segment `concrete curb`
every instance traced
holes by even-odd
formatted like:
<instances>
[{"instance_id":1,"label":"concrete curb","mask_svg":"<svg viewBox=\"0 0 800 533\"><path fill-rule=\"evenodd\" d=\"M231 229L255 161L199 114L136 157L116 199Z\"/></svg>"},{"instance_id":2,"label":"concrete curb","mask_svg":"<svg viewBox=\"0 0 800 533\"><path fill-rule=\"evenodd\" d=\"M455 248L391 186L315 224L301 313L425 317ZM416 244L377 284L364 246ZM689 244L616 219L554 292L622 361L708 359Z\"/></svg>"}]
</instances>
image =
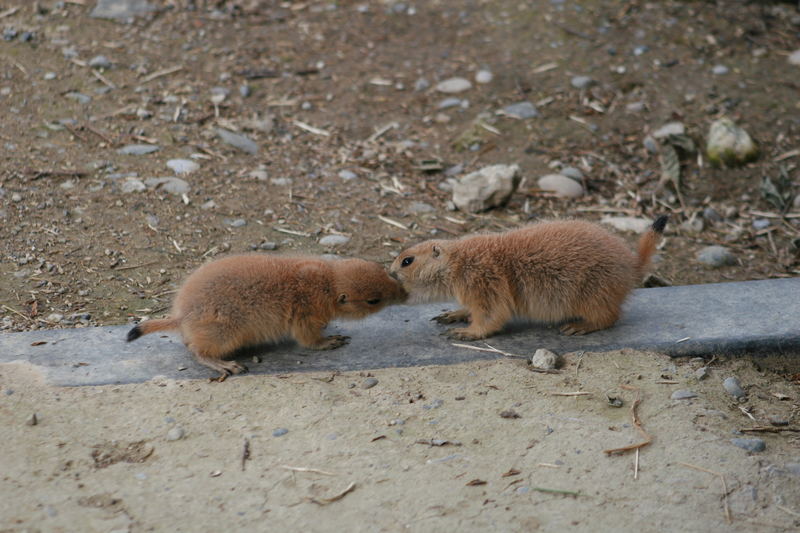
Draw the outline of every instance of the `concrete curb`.
<instances>
[{"instance_id":1,"label":"concrete curb","mask_svg":"<svg viewBox=\"0 0 800 533\"><path fill-rule=\"evenodd\" d=\"M625 314L614 328L579 337L561 336L555 328L532 325L512 324L502 333L488 340L492 346L511 353L530 356L537 348L545 347L558 353L577 351L606 351L625 348L655 351L677 356L800 354L800 278L685 286L636 290L626 305ZM159 375L175 379L207 378L215 373L195 362L176 335L149 335L129 344L124 341L129 326L32 331L0 335L0 363L23 361L41 368L49 383L66 386L142 382ZM248 349L237 358L246 364L252 373L284 373L302 371L348 371L392 367L450 364L472 360L497 358L494 354L456 347L442 333L446 328L429 320L443 310L455 308L451 303L418 306L395 306L359 322L334 322L329 328L330 333L349 335L352 339L349 345L332 351L318 352L301 349L292 343ZM256 353L263 359L259 364L250 361Z\"/></svg>"}]
</instances>

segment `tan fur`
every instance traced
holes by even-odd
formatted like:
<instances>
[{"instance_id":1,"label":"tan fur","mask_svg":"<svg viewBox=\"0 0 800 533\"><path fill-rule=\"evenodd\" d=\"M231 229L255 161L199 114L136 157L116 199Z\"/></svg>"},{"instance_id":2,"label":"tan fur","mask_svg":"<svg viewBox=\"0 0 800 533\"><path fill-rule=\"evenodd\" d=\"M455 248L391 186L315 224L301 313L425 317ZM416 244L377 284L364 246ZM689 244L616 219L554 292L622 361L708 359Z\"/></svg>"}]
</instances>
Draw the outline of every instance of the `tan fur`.
<instances>
[{"instance_id":1,"label":"tan fur","mask_svg":"<svg viewBox=\"0 0 800 533\"><path fill-rule=\"evenodd\" d=\"M332 349L346 344L349 338L341 336L323 337L323 330L333 318L362 318L381 309L387 305L405 300L406 295L398 282L391 278L379 264L357 259L348 259L327 261L312 257L280 257L254 254L227 257L204 265L191 274L177 293L169 319L145 321L130 331L128 339L133 340L140 335L162 330L178 329L186 345L201 363L226 375L247 370L235 361L222 360L241 347L276 341L289 336L305 347L317 349Z\"/></svg>"},{"instance_id":2,"label":"tan fur","mask_svg":"<svg viewBox=\"0 0 800 533\"><path fill-rule=\"evenodd\" d=\"M448 330L450 336L465 340L481 339L495 334L512 318L517 317L552 323L562 323L562 333L581 334L610 327L619 319L622 303L647 270L660 233L651 229L641 238L638 257L631 252L624 241L595 224L579 221L549 221L535 224L504 233L469 236L456 240L435 240L423 242L402 252L391 265L390 273L402 282L412 302L441 301L455 298L464 308L435 318L442 323L470 321L469 327Z\"/></svg>"}]
</instances>

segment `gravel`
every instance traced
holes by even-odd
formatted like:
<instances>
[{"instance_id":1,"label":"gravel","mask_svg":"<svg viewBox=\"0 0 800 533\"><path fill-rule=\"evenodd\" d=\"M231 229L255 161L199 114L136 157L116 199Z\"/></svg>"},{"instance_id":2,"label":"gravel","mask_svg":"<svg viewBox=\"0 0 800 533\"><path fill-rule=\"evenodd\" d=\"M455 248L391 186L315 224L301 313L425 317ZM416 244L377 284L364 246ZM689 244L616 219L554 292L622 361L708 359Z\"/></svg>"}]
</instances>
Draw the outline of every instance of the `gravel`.
<instances>
[{"instance_id":1,"label":"gravel","mask_svg":"<svg viewBox=\"0 0 800 533\"><path fill-rule=\"evenodd\" d=\"M190 189L190 184L181 178L173 177L161 177L159 178L149 178L144 181L145 184L148 188L162 190L171 194L179 196L188 193Z\"/></svg>"},{"instance_id":2,"label":"gravel","mask_svg":"<svg viewBox=\"0 0 800 533\"><path fill-rule=\"evenodd\" d=\"M274 430L273 429L272 436L275 437L280 437L288 433L289 431L288 429L284 428L278 428Z\"/></svg>"},{"instance_id":3,"label":"gravel","mask_svg":"<svg viewBox=\"0 0 800 533\"><path fill-rule=\"evenodd\" d=\"M105 55L98 55L90 59L88 63L90 67L98 69L109 69L113 66L111 62Z\"/></svg>"},{"instance_id":4,"label":"gravel","mask_svg":"<svg viewBox=\"0 0 800 533\"><path fill-rule=\"evenodd\" d=\"M488 70L482 69L477 72L475 76L475 81L479 84L486 84L490 83L493 79L493 73Z\"/></svg>"}]
</instances>

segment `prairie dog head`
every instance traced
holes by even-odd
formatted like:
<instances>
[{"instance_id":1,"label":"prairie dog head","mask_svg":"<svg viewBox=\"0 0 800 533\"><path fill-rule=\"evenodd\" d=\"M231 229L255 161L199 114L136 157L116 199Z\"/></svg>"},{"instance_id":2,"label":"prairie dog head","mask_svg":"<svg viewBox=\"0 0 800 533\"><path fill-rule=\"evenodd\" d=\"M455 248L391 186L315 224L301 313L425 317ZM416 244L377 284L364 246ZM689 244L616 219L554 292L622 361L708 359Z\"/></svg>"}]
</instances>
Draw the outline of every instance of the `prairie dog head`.
<instances>
[{"instance_id":1,"label":"prairie dog head","mask_svg":"<svg viewBox=\"0 0 800 533\"><path fill-rule=\"evenodd\" d=\"M448 300L451 296L448 280L449 258L446 242L438 240L429 240L411 247L402 252L395 260L390 268L390 274L401 282L402 286L408 293L411 300L415 303L420 303L443 300Z\"/></svg>"},{"instance_id":2,"label":"prairie dog head","mask_svg":"<svg viewBox=\"0 0 800 533\"><path fill-rule=\"evenodd\" d=\"M406 300L407 294L399 282L389 276L385 269L380 264L359 259L334 260L331 264L335 272L336 286L336 315L340 317L358 319L380 310L387 305L402 303Z\"/></svg>"}]
</instances>

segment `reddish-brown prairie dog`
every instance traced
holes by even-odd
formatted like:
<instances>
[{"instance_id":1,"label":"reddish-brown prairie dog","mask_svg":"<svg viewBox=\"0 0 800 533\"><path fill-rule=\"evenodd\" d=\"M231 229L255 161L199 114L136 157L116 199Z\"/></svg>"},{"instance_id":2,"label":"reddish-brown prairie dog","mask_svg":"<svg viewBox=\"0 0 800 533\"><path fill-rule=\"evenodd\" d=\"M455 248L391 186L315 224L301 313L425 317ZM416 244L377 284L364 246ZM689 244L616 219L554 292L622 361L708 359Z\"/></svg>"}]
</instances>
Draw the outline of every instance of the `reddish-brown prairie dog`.
<instances>
[{"instance_id":1,"label":"reddish-brown prairie dog","mask_svg":"<svg viewBox=\"0 0 800 533\"><path fill-rule=\"evenodd\" d=\"M201 266L188 277L176 295L169 318L145 321L128 331L127 342L132 341L143 335L162 330L179 330L186 345L200 363L222 373L222 377L244 371L245 367L236 362L223 360L240 348L292 337L303 346L321 350L337 348L347 343L348 336L323 336L323 330L333 318L359 319L378 311L387 305L404 301L406 295L400 284L389 276L381 265L359 259L325 260L314 257L287 257L251 254L226 257Z\"/></svg>"},{"instance_id":2,"label":"reddish-brown prairie dog","mask_svg":"<svg viewBox=\"0 0 800 533\"><path fill-rule=\"evenodd\" d=\"M456 299L463 308L434 318L441 323L470 322L469 327L449 329L448 335L463 340L481 339L493 335L514 317L559 324L563 333L579 335L610 327L618 320L624 300L635 286L640 283L648 268L658 240L667 222L667 216L658 218L640 240L637 254L632 253L624 241L596 224L573 220L541 222L503 233L474 235L455 240L432 240L423 242L401 252L389 270L403 285L413 303Z\"/></svg>"}]
</instances>

